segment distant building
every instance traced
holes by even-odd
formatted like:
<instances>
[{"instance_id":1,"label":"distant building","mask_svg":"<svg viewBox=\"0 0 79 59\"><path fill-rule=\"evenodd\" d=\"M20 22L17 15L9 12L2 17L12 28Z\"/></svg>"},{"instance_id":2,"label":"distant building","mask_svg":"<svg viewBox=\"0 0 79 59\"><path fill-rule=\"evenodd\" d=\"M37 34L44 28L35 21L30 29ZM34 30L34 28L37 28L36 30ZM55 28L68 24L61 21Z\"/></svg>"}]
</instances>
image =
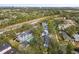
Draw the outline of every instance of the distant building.
<instances>
[{"instance_id":1,"label":"distant building","mask_svg":"<svg viewBox=\"0 0 79 59\"><path fill-rule=\"evenodd\" d=\"M59 24L58 26L59 30L63 30L73 25L74 26L75 26L75 22L71 20L64 20L63 24Z\"/></svg>"},{"instance_id":2,"label":"distant building","mask_svg":"<svg viewBox=\"0 0 79 59\"><path fill-rule=\"evenodd\" d=\"M42 25L44 30L48 30L48 27L46 22L43 22Z\"/></svg>"},{"instance_id":3,"label":"distant building","mask_svg":"<svg viewBox=\"0 0 79 59\"><path fill-rule=\"evenodd\" d=\"M75 41L79 41L79 33L77 33L73 35Z\"/></svg>"},{"instance_id":4,"label":"distant building","mask_svg":"<svg viewBox=\"0 0 79 59\"><path fill-rule=\"evenodd\" d=\"M79 32L73 35L73 36L75 44L76 47L79 48Z\"/></svg>"},{"instance_id":5,"label":"distant building","mask_svg":"<svg viewBox=\"0 0 79 59\"><path fill-rule=\"evenodd\" d=\"M67 41L72 40L73 42L73 39L69 34L62 30L61 29L60 33L65 40Z\"/></svg>"},{"instance_id":6,"label":"distant building","mask_svg":"<svg viewBox=\"0 0 79 59\"><path fill-rule=\"evenodd\" d=\"M3 44L0 48L0 54L12 54L16 53L15 49L13 49L10 45L6 43L7 44Z\"/></svg>"},{"instance_id":7,"label":"distant building","mask_svg":"<svg viewBox=\"0 0 79 59\"><path fill-rule=\"evenodd\" d=\"M42 36L44 40L44 46L47 47L48 47L49 41L48 32L49 31L45 30L42 32Z\"/></svg>"},{"instance_id":8,"label":"distant building","mask_svg":"<svg viewBox=\"0 0 79 59\"><path fill-rule=\"evenodd\" d=\"M64 24L59 24L58 26L59 30L64 30L65 28Z\"/></svg>"},{"instance_id":9,"label":"distant building","mask_svg":"<svg viewBox=\"0 0 79 59\"><path fill-rule=\"evenodd\" d=\"M65 40L66 41L72 41L72 42L75 46L75 47L79 48L79 33L77 33L73 35L72 36L72 37L65 32L66 31L62 31L60 32L62 36Z\"/></svg>"},{"instance_id":10,"label":"distant building","mask_svg":"<svg viewBox=\"0 0 79 59\"><path fill-rule=\"evenodd\" d=\"M42 36L44 40L44 47L48 48L49 42L49 38L48 33L49 35L48 31L48 27L46 23L42 23L43 29L44 29L42 33Z\"/></svg>"},{"instance_id":11,"label":"distant building","mask_svg":"<svg viewBox=\"0 0 79 59\"><path fill-rule=\"evenodd\" d=\"M28 45L26 44L30 43L31 39L32 41L34 37L33 36L32 31L25 31L27 32L23 32L17 35L17 39L16 40L23 44Z\"/></svg>"}]
</instances>

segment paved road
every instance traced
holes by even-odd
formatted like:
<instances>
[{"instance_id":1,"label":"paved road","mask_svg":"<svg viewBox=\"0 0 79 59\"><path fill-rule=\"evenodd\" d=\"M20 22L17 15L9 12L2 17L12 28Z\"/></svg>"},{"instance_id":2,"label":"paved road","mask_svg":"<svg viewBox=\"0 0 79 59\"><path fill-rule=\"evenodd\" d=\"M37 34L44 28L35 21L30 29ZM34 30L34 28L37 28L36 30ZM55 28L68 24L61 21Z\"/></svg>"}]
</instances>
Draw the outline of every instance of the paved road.
<instances>
[{"instance_id":1,"label":"paved road","mask_svg":"<svg viewBox=\"0 0 79 59\"><path fill-rule=\"evenodd\" d=\"M33 25L39 22L41 22L39 21L49 17L51 16L46 16L48 17L44 17L37 19L35 19L33 20L20 23L8 26L4 28L0 29L0 34L3 34L4 32L16 29L22 27L23 24L28 24Z\"/></svg>"}]
</instances>

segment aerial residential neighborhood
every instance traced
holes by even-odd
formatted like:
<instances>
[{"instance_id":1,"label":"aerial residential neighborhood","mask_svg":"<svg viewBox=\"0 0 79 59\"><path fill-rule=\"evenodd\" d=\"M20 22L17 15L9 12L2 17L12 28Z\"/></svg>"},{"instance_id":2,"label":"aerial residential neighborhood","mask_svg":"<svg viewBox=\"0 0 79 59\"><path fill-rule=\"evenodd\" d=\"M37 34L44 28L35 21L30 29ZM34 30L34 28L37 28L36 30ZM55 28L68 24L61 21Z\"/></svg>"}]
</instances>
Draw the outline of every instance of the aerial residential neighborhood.
<instances>
[{"instance_id":1,"label":"aerial residential neighborhood","mask_svg":"<svg viewBox=\"0 0 79 59\"><path fill-rule=\"evenodd\" d=\"M2 7L4 8L0 8L0 54L79 54L79 9L74 7L75 8L69 7L71 8L63 7L40 7L42 8L38 7L13 7L15 8L7 7Z\"/></svg>"}]
</instances>

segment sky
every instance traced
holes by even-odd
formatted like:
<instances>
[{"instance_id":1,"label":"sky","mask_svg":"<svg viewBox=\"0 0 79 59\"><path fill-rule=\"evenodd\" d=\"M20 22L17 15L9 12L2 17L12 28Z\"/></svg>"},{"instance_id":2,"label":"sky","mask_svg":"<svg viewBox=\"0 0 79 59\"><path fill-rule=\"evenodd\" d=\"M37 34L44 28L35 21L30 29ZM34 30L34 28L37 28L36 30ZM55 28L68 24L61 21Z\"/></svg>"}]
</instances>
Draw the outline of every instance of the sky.
<instances>
[{"instance_id":1,"label":"sky","mask_svg":"<svg viewBox=\"0 0 79 59\"><path fill-rule=\"evenodd\" d=\"M79 0L0 0L0 6L3 6L1 7L6 6L10 6L23 7L23 6L28 7L79 7Z\"/></svg>"}]
</instances>

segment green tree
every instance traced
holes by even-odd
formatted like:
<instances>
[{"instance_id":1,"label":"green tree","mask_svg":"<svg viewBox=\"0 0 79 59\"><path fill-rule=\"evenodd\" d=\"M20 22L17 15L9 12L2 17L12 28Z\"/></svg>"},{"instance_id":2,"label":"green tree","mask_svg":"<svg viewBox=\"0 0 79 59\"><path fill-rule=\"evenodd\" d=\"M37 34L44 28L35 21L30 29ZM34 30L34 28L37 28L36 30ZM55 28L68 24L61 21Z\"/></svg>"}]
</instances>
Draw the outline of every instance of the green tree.
<instances>
[{"instance_id":1,"label":"green tree","mask_svg":"<svg viewBox=\"0 0 79 59\"><path fill-rule=\"evenodd\" d=\"M69 55L70 53L71 55L72 51L74 51L74 46L70 43L68 43L66 50Z\"/></svg>"}]
</instances>

